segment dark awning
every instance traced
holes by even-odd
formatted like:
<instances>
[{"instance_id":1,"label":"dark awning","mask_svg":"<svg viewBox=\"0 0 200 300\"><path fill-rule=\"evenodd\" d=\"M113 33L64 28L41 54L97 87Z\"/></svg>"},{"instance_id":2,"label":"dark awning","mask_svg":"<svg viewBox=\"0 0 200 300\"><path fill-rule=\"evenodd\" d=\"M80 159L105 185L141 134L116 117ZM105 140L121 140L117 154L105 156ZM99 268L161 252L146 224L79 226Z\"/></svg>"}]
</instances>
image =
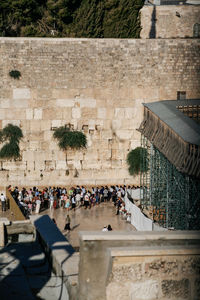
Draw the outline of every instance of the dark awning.
<instances>
[{"instance_id":1,"label":"dark awning","mask_svg":"<svg viewBox=\"0 0 200 300\"><path fill-rule=\"evenodd\" d=\"M151 103L144 103L144 119L140 126L139 130L160 152L164 154L167 158L180 172L200 178L200 125L193 120L200 118L200 100L182 100L178 101L166 100L168 101L163 101ZM194 119L193 118L192 109L195 108Z\"/></svg>"}]
</instances>

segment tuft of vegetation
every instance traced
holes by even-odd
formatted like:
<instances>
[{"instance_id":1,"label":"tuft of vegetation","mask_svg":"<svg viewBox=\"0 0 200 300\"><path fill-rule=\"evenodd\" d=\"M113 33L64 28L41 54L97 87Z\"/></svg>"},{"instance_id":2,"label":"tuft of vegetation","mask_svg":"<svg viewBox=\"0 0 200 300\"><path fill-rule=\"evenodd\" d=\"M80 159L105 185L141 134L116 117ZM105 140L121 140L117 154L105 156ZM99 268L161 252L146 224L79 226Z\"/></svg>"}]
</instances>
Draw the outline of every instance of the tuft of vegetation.
<instances>
[{"instance_id":1,"label":"tuft of vegetation","mask_svg":"<svg viewBox=\"0 0 200 300\"><path fill-rule=\"evenodd\" d=\"M68 127L62 126L58 128L54 131L53 137L58 140L58 144L61 150L67 150L68 148L77 149L85 148L87 144L87 139L84 133L77 131L70 130L70 128Z\"/></svg>"},{"instance_id":2,"label":"tuft of vegetation","mask_svg":"<svg viewBox=\"0 0 200 300\"><path fill-rule=\"evenodd\" d=\"M127 163L129 167L128 169L131 176L132 175L136 175L140 173L138 172L146 172L148 169L148 153L146 149L141 147L137 147L129 152L127 156Z\"/></svg>"},{"instance_id":3,"label":"tuft of vegetation","mask_svg":"<svg viewBox=\"0 0 200 300\"><path fill-rule=\"evenodd\" d=\"M17 0L0 0L0 36L4 36L49 37L76 37L99 38L138 38L141 30L140 23L140 10L143 6L145 0Z\"/></svg>"},{"instance_id":4,"label":"tuft of vegetation","mask_svg":"<svg viewBox=\"0 0 200 300\"><path fill-rule=\"evenodd\" d=\"M18 79L22 76L21 75L20 71L16 70L11 70L9 73L10 77L15 78L13 79Z\"/></svg>"},{"instance_id":5,"label":"tuft of vegetation","mask_svg":"<svg viewBox=\"0 0 200 300\"><path fill-rule=\"evenodd\" d=\"M5 159L12 159L12 158L16 159L20 157L20 152L19 143L23 136L21 129L17 126L10 124L7 125L7 126L3 128L4 129L0 131L0 142L4 144L0 150L0 158Z\"/></svg>"}]
</instances>

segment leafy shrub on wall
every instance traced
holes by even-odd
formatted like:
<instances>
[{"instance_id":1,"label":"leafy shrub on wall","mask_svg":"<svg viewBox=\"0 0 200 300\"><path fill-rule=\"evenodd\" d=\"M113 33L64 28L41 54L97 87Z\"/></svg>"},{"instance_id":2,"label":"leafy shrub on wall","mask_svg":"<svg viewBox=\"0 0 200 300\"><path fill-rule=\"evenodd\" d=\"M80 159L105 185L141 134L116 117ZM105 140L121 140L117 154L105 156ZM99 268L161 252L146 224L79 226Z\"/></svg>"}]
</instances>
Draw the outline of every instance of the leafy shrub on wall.
<instances>
[{"instance_id":1,"label":"leafy shrub on wall","mask_svg":"<svg viewBox=\"0 0 200 300\"><path fill-rule=\"evenodd\" d=\"M87 139L85 135L80 131L75 131L70 129L69 127L62 126L58 128L54 131L53 137L58 140L58 144L61 150L66 150L69 148L73 149L77 149L86 148L87 143Z\"/></svg>"},{"instance_id":2,"label":"leafy shrub on wall","mask_svg":"<svg viewBox=\"0 0 200 300\"><path fill-rule=\"evenodd\" d=\"M16 159L20 157L20 152L19 143L23 136L22 130L17 126L10 124L7 125L7 126L3 128L0 132L0 142L4 144L0 150L0 158L7 159L12 159L12 158Z\"/></svg>"},{"instance_id":3,"label":"leafy shrub on wall","mask_svg":"<svg viewBox=\"0 0 200 300\"><path fill-rule=\"evenodd\" d=\"M11 70L9 73L10 77L15 78L13 79L18 79L22 76L21 75L20 71L16 70Z\"/></svg>"},{"instance_id":4,"label":"leafy shrub on wall","mask_svg":"<svg viewBox=\"0 0 200 300\"><path fill-rule=\"evenodd\" d=\"M138 172L146 172L148 169L148 153L146 149L141 147L137 147L129 152L127 156L127 161L129 168L128 168L130 175L136 175L140 173Z\"/></svg>"}]
</instances>

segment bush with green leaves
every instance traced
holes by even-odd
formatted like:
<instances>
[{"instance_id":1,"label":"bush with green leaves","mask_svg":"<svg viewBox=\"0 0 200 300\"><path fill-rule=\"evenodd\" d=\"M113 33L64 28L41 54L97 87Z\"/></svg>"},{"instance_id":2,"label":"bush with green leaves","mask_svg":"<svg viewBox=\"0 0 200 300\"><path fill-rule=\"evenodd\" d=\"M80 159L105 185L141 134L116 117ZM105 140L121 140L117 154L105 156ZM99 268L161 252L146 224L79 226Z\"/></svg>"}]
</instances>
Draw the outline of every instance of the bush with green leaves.
<instances>
[{"instance_id":1,"label":"bush with green leaves","mask_svg":"<svg viewBox=\"0 0 200 300\"><path fill-rule=\"evenodd\" d=\"M51 36L56 37L76 37L99 38L139 38L141 28L140 21L140 10L144 4L144 0L17 0L0 0L0 36L30 36L47 37Z\"/></svg>"},{"instance_id":2,"label":"bush with green leaves","mask_svg":"<svg viewBox=\"0 0 200 300\"><path fill-rule=\"evenodd\" d=\"M23 136L22 130L17 126L10 124L7 125L7 126L3 128L0 132L0 142L4 144L0 150L0 158L5 159L12 159L12 158L16 159L20 157L20 152L19 143Z\"/></svg>"},{"instance_id":3,"label":"bush with green leaves","mask_svg":"<svg viewBox=\"0 0 200 300\"><path fill-rule=\"evenodd\" d=\"M127 156L127 161L129 168L128 168L130 175L136 175L140 173L138 172L146 172L148 169L148 153L146 149L141 147L137 147L129 152Z\"/></svg>"},{"instance_id":4,"label":"bush with green leaves","mask_svg":"<svg viewBox=\"0 0 200 300\"><path fill-rule=\"evenodd\" d=\"M78 149L85 148L87 144L87 139L85 135L85 134L80 131L75 131L70 129L69 127L62 126L58 128L54 131L53 137L58 140L58 144L61 150L66 150L69 148L74 149Z\"/></svg>"},{"instance_id":5,"label":"bush with green leaves","mask_svg":"<svg viewBox=\"0 0 200 300\"><path fill-rule=\"evenodd\" d=\"M22 76L21 75L20 71L16 70L11 70L9 73L10 77L15 78L13 79L18 79Z\"/></svg>"}]
</instances>

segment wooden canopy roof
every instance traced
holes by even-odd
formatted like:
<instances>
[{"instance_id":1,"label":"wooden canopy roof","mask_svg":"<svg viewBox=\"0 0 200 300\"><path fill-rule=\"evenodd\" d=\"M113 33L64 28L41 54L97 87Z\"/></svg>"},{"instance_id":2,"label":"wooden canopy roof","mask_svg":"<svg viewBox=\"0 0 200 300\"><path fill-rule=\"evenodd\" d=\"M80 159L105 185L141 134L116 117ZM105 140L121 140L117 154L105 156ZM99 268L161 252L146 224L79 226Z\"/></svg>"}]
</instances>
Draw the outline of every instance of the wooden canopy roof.
<instances>
[{"instance_id":1,"label":"wooden canopy roof","mask_svg":"<svg viewBox=\"0 0 200 300\"><path fill-rule=\"evenodd\" d=\"M200 122L200 100L181 100L177 101L167 100L168 101L163 101L151 103L144 103L144 119L140 126L139 130L179 171L188 175L200 178Z\"/></svg>"}]
</instances>

